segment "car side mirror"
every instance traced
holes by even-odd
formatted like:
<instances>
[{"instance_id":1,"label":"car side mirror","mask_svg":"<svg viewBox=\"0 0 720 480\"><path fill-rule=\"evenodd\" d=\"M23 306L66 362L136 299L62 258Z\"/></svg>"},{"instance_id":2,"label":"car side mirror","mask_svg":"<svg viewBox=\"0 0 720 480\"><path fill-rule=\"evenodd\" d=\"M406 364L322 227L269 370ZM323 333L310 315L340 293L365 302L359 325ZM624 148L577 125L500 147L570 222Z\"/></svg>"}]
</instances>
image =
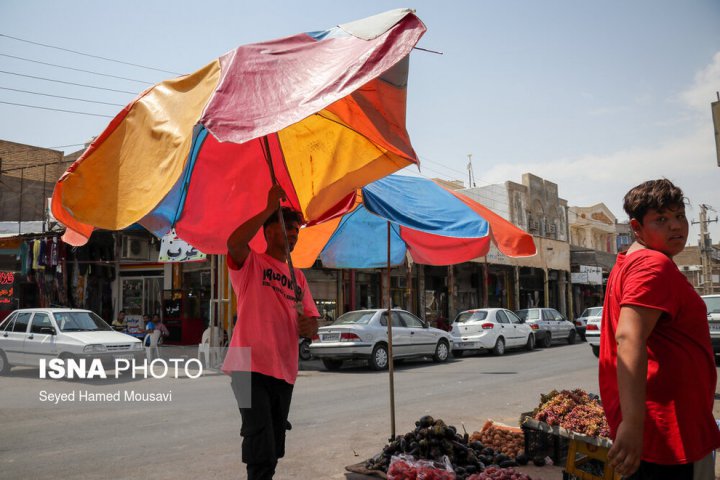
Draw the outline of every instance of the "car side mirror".
<instances>
[{"instance_id":1,"label":"car side mirror","mask_svg":"<svg viewBox=\"0 0 720 480\"><path fill-rule=\"evenodd\" d=\"M526 323L524 319L519 319L519 323L521 324L525 324Z\"/></svg>"},{"instance_id":2,"label":"car side mirror","mask_svg":"<svg viewBox=\"0 0 720 480\"><path fill-rule=\"evenodd\" d=\"M40 332L41 333L43 334L56 335L56 331L54 327L41 327Z\"/></svg>"}]
</instances>

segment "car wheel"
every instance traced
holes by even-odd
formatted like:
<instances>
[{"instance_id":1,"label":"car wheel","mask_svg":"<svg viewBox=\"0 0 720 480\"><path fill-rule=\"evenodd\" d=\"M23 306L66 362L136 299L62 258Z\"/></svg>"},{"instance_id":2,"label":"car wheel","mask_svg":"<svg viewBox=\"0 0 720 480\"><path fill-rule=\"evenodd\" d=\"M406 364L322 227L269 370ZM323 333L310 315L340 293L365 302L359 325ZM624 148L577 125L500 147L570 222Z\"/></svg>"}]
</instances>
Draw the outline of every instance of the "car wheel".
<instances>
[{"instance_id":1,"label":"car wheel","mask_svg":"<svg viewBox=\"0 0 720 480\"><path fill-rule=\"evenodd\" d=\"M543 340L542 346L545 348L547 348L551 347L552 343L552 338L551 333L547 332Z\"/></svg>"},{"instance_id":2,"label":"car wheel","mask_svg":"<svg viewBox=\"0 0 720 480\"><path fill-rule=\"evenodd\" d=\"M368 362L369 367L373 370L385 370L388 366L388 354L387 347L383 344L377 344L374 348L372 352L371 356Z\"/></svg>"},{"instance_id":3,"label":"car wheel","mask_svg":"<svg viewBox=\"0 0 720 480\"><path fill-rule=\"evenodd\" d=\"M438 362L444 362L448 359L449 353L449 346L447 340L441 339L438 343L436 347L435 353L433 357L433 361Z\"/></svg>"},{"instance_id":4,"label":"car wheel","mask_svg":"<svg viewBox=\"0 0 720 480\"><path fill-rule=\"evenodd\" d=\"M455 358L462 358L464 354L464 351L462 350L452 350L452 356Z\"/></svg>"},{"instance_id":5,"label":"car wheel","mask_svg":"<svg viewBox=\"0 0 720 480\"><path fill-rule=\"evenodd\" d=\"M7 360L7 358L3 351L0 350L0 375L4 375L10 372L10 365Z\"/></svg>"},{"instance_id":6,"label":"car wheel","mask_svg":"<svg viewBox=\"0 0 720 480\"><path fill-rule=\"evenodd\" d=\"M494 355L499 356L503 355L505 352L505 343L504 339L501 337L499 338L498 338L492 352Z\"/></svg>"},{"instance_id":7,"label":"car wheel","mask_svg":"<svg viewBox=\"0 0 720 480\"><path fill-rule=\"evenodd\" d=\"M533 334L528 335L528 339L525 347L527 351L531 351L534 350L535 346L535 339Z\"/></svg>"},{"instance_id":8,"label":"car wheel","mask_svg":"<svg viewBox=\"0 0 720 480\"><path fill-rule=\"evenodd\" d=\"M301 360L310 360L312 356L311 357L310 346L311 340L307 339L303 339L299 346L299 356Z\"/></svg>"},{"instance_id":9,"label":"car wheel","mask_svg":"<svg viewBox=\"0 0 720 480\"><path fill-rule=\"evenodd\" d=\"M343 361L341 360L325 358L326 359L322 359L323 364L327 370L331 371L335 371L340 369L343 363Z\"/></svg>"},{"instance_id":10,"label":"car wheel","mask_svg":"<svg viewBox=\"0 0 720 480\"><path fill-rule=\"evenodd\" d=\"M567 338L568 344L572 345L572 344L576 343L577 337L576 331L575 330L571 330Z\"/></svg>"},{"instance_id":11,"label":"car wheel","mask_svg":"<svg viewBox=\"0 0 720 480\"><path fill-rule=\"evenodd\" d=\"M598 358L599 358L599 356L600 350L599 345L591 345L592 351L594 355Z\"/></svg>"}]
</instances>

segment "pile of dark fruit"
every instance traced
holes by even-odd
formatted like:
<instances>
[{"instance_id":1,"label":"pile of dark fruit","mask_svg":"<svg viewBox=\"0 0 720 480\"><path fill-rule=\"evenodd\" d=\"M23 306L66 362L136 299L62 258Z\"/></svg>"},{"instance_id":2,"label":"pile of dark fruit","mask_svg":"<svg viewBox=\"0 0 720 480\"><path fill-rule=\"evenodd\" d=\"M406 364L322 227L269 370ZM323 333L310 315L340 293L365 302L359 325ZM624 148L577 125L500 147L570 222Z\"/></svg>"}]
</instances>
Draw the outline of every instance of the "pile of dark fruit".
<instances>
[{"instance_id":1,"label":"pile of dark fruit","mask_svg":"<svg viewBox=\"0 0 720 480\"><path fill-rule=\"evenodd\" d=\"M489 467L483 472L478 474L474 474L465 480L532 480L529 475L518 472L512 468L501 468Z\"/></svg>"},{"instance_id":2,"label":"pile of dark fruit","mask_svg":"<svg viewBox=\"0 0 720 480\"><path fill-rule=\"evenodd\" d=\"M419 419L414 430L403 435L399 435L392 441L384 447L382 453L367 461L366 468L386 472L393 455L408 454L417 459L423 459L435 461L441 461L443 456L447 456L452 465L458 480L465 480L474 474L483 472L487 468L501 469L517 466L519 462L526 465L529 459L524 455L519 455L515 460L486 446L479 441L470 441L467 433L460 435L454 426L445 424L442 420L434 418L428 415Z\"/></svg>"}]
</instances>

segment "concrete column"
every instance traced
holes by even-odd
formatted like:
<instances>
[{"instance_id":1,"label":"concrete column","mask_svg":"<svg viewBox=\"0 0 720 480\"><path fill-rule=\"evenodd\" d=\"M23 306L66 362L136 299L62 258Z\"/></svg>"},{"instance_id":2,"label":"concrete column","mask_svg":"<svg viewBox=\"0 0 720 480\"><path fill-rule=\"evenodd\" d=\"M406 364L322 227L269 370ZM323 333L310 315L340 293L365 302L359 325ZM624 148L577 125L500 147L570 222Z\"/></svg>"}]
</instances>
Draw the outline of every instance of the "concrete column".
<instances>
[{"instance_id":1,"label":"concrete column","mask_svg":"<svg viewBox=\"0 0 720 480\"><path fill-rule=\"evenodd\" d=\"M558 271L558 291L559 303L558 307L559 311L567 317L570 318L571 316L566 307L566 296L567 291L566 284L567 284L566 279L567 272L563 271Z\"/></svg>"},{"instance_id":2,"label":"concrete column","mask_svg":"<svg viewBox=\"0 0 720 480\"><path fill-rule=\"evenodd\" d=\"M482 307L486 308L489 306L488 289L488 268L487 257L485 257L485 261L482 266L483 268L483 283L482 281L483 296Z\"/></svg>"},{"instance_id":3,"label":"concrete column","mask_svg":"<svg viewBox=\"0 0 720 480\"><path fill-rule=\"evenodd\" d=\"M336 306L335 319L339 316L344 313L344 281L344 270L341 269L336 272L337 276L336 281L336 295L337 301Z\"/></svg>"},{"instance_id":4,"label":"concrete column","mask_svg":"<svg viewBox=\"0 0 720 480\"><path fill-rule=\"evenodd\" d=\"M413 267L413 262L406 258L406 290L405 295L406 303L406 307L408 311L415 313L416 309L413 294L413 279L412 275Z\"/></svg>"},{"instance_id":5,"label":"concrete column","mask_svg":"<svg viewBox=\"0 0 720 480\"><path fill-rule=\"evenodd\" d=\"M543 273L544 283L543 281L544 289L544 304L543 306L547 308L550 307L549 302L549 273L547 268L543 268Z\"/></svg>"},{"instance_id":6,"label":"concrete column","mask_svg":"<svg viewBox=\"0 0 720 480\"><path fill-rule=\"evenodd\" d=\"M449 265L447 268L447 275L448 297L448 319L454 319L457 313L456 311L457 301L457 287L455 284L455 274L453 265Z\"/></svg>"},{"instance_id":7,"label":"concrete column","mask_svg":"<svg viewBox=\"0 0 720 480\"><path fill-rule=\"evenodd\" d=\"M575 317L574 305L573 294L573 286L570 280L566 284L566 293L568 300L568 312L567 317L572 321L574 321ZM566 271L567 276L568 275Z\"/></svg>"},{"instance_id":8,"label":"concrete column","mask_svg":"<svg viewBox=\"0 0 720 480\"><path fill-rule=\"evenodd\" d=\"M416 264L416 273L418 280L418 285L417 290L418 300L417 304L418 311L417 313L419 317L425 321L426 319L425 287L425 282L424 265L420 264Z\"/></svg>"},{"instance_id":9,"label":"concrete column","mask_svg":"<svg viewBox=\"0 0 720 480\"><path fill-rule=\"evenodd\" d=\"M519 272L520 268L519 266L513 266L514 278L514 310L516 311L520 309L520 276Z\"/></svg>"}]
</instances>

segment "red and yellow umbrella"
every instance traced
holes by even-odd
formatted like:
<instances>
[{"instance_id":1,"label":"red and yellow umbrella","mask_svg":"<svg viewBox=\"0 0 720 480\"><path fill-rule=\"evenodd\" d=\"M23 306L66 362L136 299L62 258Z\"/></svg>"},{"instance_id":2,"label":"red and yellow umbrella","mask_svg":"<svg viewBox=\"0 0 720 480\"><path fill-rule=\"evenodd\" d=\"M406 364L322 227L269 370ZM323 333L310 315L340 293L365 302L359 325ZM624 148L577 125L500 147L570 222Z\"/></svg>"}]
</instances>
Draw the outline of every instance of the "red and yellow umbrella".
<instances>
[{"instance_id":1,"label":"red and yellow umbrella","mask_svg":"<svg viewBox=\"0 0 720 480\"><path fill-rule=\"evenodd\" d=\"M317 222L351 208L355 190L368 183L418 161L405 127L406 91L410 52L427 29L411 10L396 10L319 32L304 33L272 41L238 47L194 73L152 86L122 110L87 150L56 183L52 204L53 215L68 228L63 239L73 245L85 244L95 228L119 230L138 222L160 237L174 227L180 237L204 253L224 253L226 240L233 228L263 209L272 179L271 168L287 194L289 204L303 213L306 220ZM263 249L260 235L253 242L253 248Z\"/></svg>"}]
</instances>

